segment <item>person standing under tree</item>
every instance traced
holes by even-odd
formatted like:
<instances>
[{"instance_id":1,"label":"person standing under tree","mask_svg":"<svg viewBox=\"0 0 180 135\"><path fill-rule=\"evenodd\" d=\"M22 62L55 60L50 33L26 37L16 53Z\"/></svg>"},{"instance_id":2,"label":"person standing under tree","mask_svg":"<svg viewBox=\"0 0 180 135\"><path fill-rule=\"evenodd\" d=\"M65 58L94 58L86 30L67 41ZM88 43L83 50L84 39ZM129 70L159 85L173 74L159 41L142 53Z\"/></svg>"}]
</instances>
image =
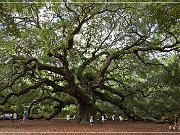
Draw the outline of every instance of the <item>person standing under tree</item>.
<instances>
[{"instance_id":1,"label":"person standing under tree","mask_svg":"<svg viewBox=\"0 0 180 135\"><path fill-rule=\"evenodd\" d=\"M28 113L29 112L25 111L23 113L23 118L22 125L26 119L28 115Z\"/></svg>"},{"instance_id":2,"label":"person standing under tree","mask_svg":"<svg viewBox=\"0 0 180 135\"><path fill-rule=\"evenodd\" d=\"M102 114L101 119L101 120L103 124L105 120L105 116L103 115Z\"/></svg>"},{"instance_id":3,"label":"person standing under tree","mask_svg":"<svg viewBox=\"0 0 180 135\"><path fill-rule=\"evenodd\" d=\"M66 115L66 119L68 122L69 124L70 119L70 115Z\"/></svg>"},{"instance_id":4,"label":"person standing under tree","mask_svg":"<svg viewBox=\"0 0 180 135\"><path fill-rule=\"evenodd\" d=\"M115 115L112 115L112 119L114 122L115 118Z\"/></svg>"},{"instance_id":5,"label":"person standing under tree","mask_svg":"<svg viewBox=\"0 0 180 135\"><path fill-rule=\"evenodd\" d=\"M177 129L175 128L180 129L180 122L179 118L177 114L175 114L175 124L173 128L173 129Z\"/></svg>"},{"instance_id":6,"label":"person standing under tree","mask_svg":"<svg viewBox=\"0 0 180 135\"><path fill-rule=\"evenodd\" d=\"M16 120L17 118L17 113L14 113L13 115L13 119Z\"/></svg>"},{"instance_id":7,"label":"person standing under tree","mask_svg":"<svg viewBox=\"0 0 180 135\"><path fill-rule=\"evenodd\" d=\"M93 116L91 116L90 119L90 125L93 125L94 120L93 122Z\"/></svg>"}]
</instances>

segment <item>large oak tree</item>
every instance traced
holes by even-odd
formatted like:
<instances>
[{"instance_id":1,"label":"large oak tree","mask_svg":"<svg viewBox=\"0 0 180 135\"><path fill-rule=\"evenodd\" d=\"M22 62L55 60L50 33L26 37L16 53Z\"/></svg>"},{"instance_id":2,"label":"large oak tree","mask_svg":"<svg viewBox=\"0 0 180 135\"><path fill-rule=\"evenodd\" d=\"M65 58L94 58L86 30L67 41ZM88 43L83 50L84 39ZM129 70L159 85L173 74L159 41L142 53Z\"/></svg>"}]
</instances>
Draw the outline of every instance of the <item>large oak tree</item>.
<instances>
[{"instance_id":1,"label":"large oak tree","mask_svg":"<svg viewBox=\"0 0 180 135\"><path fill-rule=\"evenodd\" d=\"M97 100L106 101L118 107L122 110L127 117L134 120L139 119L143 118L133 110L132 106L135 98L141 97L143 98L151 95L159 84L152 79L150 83L145 83L145 79L148 79L148 74L141 78L138 74L146 70L150 75L152 68L146 65L157 67L161 67L160 70L166 70L165 66L156 59L160 57L164 54L168 56L172 53L179 52L180 45L179 34L179 4L138 3L134 4L126 3L69 3L65 2L57 3L42 3L23 2L21 3L0 3L0 27L1 45L0 49L2 74L1 77L1 104L11 104L15 98L22 99L25 103L27 97L29 104L28 103L29 110L38 102L42 102L45 100L56 102L53 113L48 118L53 118L67 105L74 104L78 106L78 112L79 120L87 120L91 115L95 115L98 109L95 103Z\"/></svg>"}]
</instances>

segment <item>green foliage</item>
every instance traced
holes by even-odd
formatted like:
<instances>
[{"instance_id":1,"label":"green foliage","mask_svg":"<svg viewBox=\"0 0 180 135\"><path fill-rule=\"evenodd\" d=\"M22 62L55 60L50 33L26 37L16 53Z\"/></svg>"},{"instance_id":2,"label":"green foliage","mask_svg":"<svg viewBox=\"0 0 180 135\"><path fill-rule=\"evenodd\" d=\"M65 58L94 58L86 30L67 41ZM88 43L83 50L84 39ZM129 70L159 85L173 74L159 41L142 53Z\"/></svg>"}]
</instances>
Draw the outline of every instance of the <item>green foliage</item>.
<instances>
[{"instance_id":1,"label":"green foliage","mask_svg":"<svg viewBox=\"0 0 180 135\"><path fill-rule=\"evenodd\" d=\"M100 100L97 100L96 104L98 109L102 111L104 113L102 114L107 114L109 116L116 115L117 116L121 115L122 117L122 113L117 106L115 106L107 102L104 102ZM102 115L101 113L100 117Z\"/></svg>"},{"instance_id":2,"label":"green foliage","mask_svg":"<svg viewBox=\"0 0 180 135\"><path fill-rule=\"evenodd\" d=\"M31 110L31 114L34 115L35 114L36 115L40 115L38 116L42 115L51 114L53 110L52 106L40 105L36 105L38 106L34 106Z\"/></svg>"},{"instance_id":3,"label":"green foliage","mask_svg":"<svg viewBox=\"0 0 180 135\"><path fill-rule=\"evenodd\" d=\"M69 105L70 101L75 104L80 103L85 106L95 102L98 109L105 113L118 115L122 115L122 111L131 111L139 114L142 116L148 116L160 119L163 116L170 116L171 112L176 113L179 109L179 85L180 79L179 42L179 4L168 3L115 3L113 4L89 3L85 0L73 1L82 3L70 3L58 2L55 0L49 5L43 1L27 3L11 3L5 2L0 4L0 69L0 88L0 101L3 101L11 92L15 95L10 97L4 106L13 109L18 112L23 112L24 108L29 107L34 100L44 96L52 96ZM44 100L38 104L32 107L32 114L41 114L46 115L51 113L56 102L49 100ZM76 114L77 106L72 105L64 107L60 115L62 118L68 114L72 115ZM96 96L93 92L97 90L111 99L106 102L102 102L101 97ZM116 100L116 105L110 103L116 99L120 99L126 107L125 110ZM100 89L101 84L108 87ZM36 86L42 82L41 86ZM161 50L163 53L156 52ZM170 46L164 49L165 46ZM110 89L105 88L110 87Z\"/></svg>"},{"instance_id":4,"label":"green foliage","mask_svg":"<svg viewBox=\"0 0 180 135\"><path fill-rule=\"evenodd\" d=\"M72 105L64 107L59 115L61 118L66 118L66 115L70 115L72 118L75 114L76 116L77 106L75 105Z\"/></svg>"},{"instance_id":5,"label":"green foliage","mask_svg":"<svg viewBox=\"0 0 180 135\"><path fill-rule=\"evenodd\" d=\"M179 15L179 11L180 5L175 3L168 4L165 3L159 4L148 5L148 7L150 10L150 15L151 13L150 20L155 21L157 21L160 28L164 30L169 30L174 24L175 26L177 22L178 24Z\"/></svg>"}]
</instances>

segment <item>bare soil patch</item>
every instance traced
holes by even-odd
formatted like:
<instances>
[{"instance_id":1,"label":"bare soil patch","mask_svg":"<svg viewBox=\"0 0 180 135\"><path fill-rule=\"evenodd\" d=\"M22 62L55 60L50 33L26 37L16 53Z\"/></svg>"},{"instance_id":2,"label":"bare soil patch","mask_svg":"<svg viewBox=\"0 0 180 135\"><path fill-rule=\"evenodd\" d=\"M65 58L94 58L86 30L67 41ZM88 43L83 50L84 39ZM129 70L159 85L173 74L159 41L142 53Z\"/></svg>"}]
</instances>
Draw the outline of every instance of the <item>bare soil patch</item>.
<instances>
[{"instance_id":1,"label":"bare soil patch","mask_svg":"<svg viewBox=\"0 0 180 135\"><path fill-rule=\"evenodd\" d=\"M27 134L31 135L32 134L61 134L80 134L84 135L97 134L114 135L118 134L129 135L138 135L136 134L143 135L160 135L160 134L164 135L168 134L175 135L180 134L180 130L169 130L169 128L170 124L158 124L150 122L147 123L145 122L120 121L105 121L105 123L103 123L99 122L92 125L92 126L88 123L77 123L73 120L68 123L66 120L59 119L55 119L48 121L43 119L41 120L26 120L24 124L22 124L22 120L0 120L0 134L14 134L12 135L23 134L21 135Z\"/></svg>"}]
</instances>

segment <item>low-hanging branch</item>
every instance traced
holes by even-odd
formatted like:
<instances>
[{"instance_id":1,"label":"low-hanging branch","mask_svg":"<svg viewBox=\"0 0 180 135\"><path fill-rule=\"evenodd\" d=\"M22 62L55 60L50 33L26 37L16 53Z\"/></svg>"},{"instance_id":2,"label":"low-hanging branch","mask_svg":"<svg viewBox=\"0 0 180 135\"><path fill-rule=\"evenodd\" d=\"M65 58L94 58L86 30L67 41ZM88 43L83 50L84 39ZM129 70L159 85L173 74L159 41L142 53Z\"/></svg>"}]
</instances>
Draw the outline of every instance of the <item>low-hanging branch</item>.
<instances>
[{"instance_id":1,"label":"low-hanging branch","mask_svg":"<svg viewBox=\"0 0 180 135\"><path fill-rule=\"evenodd\" d=\"M32 101L29 107L28 112L30 115L30 111L34 104L37 104L35 103L40 102L47 99L53 101L55 101L59 104L55 106L54 107L53 113L49 115L46 119L48 120L54 118L57 114L61 112L62 108L63 108L67 105L74 104L75 102L72 98L68 99L70 100L64 101L62 99L52 96L44 96L42 97L41 97L37 99Z\"/></svg>"},{"instance_id":2,"label":"low-hanging branch","mask_svg":"<svg viewBox=\"0 0 180 135\"><path fill-rule=\"evenodd\" d=\"M13 86L16 82L18 80L26 75L26 72L23 72L17 76L9 83L0 89L0 91L1 91L9 87L9 88Z\"/></svg>"},{"instance_id":3,"label":"low-hanging branch","mask_svg":"<svg viewBox=\"0 0 180 135\"><path fill-rule=\"evenodd\" d=\"M136 113L132 111L127 108L125 104L120 98L116 97L111 97L108 95L103 93L96 90L94 93L95 94L97 99L99 99L103 101L106 101L114 105L115 105L120 108L129 119L136 120L142 120L142 117L137 115L138 114L134 114Z\"/></svg>"},{"instance_id":4,"label":"low-hanging branch","mask_svg":"<svg viewBox=\"0 0 180 135\"><path fill-rule=\"evenodd\" d=\"M125 95L121 92L118 90L108 86L102 84L98 87L101 89L106 90L110 92L119 96L120 98L121 96L121 101L124 101Z\"/></svg>"},{"instance_id":5,"label":"low-hanging branch","mask_svg":"<svg viewBox=\"0 0 180 135\"><path fill-rule=\"evenodd\" d=\"M20 96L27 93L33 89L37 89L38 88L43 84L48 81L46 80L48 79L43 79L39 81L35 83L35 84L28 87L18 92L13 92L8 94L5 98L3 102L1 103L0 104L5 105L3 104L7 103L8 100L13 96L19 97Z\"/></svg>"}]
</instances>

